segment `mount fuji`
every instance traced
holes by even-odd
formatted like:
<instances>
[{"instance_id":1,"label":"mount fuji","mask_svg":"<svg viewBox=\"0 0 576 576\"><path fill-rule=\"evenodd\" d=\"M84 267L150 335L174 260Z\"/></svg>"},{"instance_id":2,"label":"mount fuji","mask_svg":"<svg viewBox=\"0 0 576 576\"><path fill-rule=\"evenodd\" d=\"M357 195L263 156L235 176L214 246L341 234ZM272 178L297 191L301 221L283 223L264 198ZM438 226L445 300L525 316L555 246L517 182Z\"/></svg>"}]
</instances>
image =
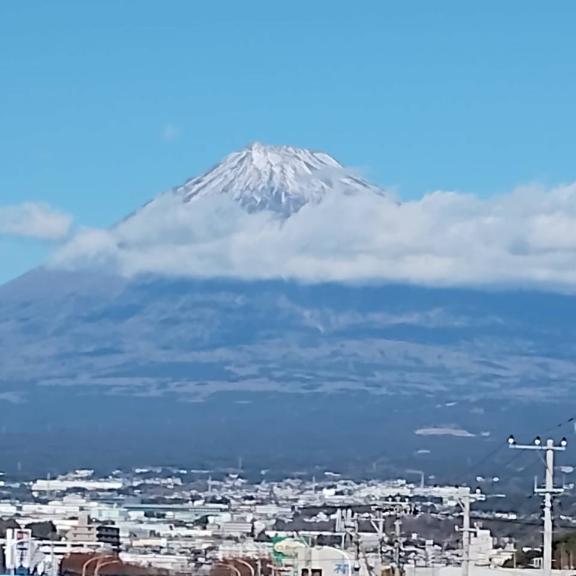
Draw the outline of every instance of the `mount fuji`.
<instances>
[{"instance_id":1,"label":"mount fuji","mask_svg":"<svg viewBox=\"0 0 576 576\"><path fill-rule=\"evenodd\" d=\"M244 149L229 155L221 162L206 173L198 177L190 179L169 192L184 203L192 203L198 199L216 195L222 195L235 201L247 211L252 212L263 210L270 211L282 217L289 217L308 203L319 203L326 195L335 190L352 195L364 192L371 192L377 194L385 194L382 190L368 183L327 154L289 146L273 146L254 143Z\"/></svg>"},{"instance_id":2,"label":"mount fuji","mask_svg":"<svg viewBox=\"0 0 576 576\"><path fill-rule=\"evenodd\" d=\"M249 218L256 230L271 224L284 229L311 209L330 218L329 203L334 194L347 198L352 206L367 196L383 203L394 202L385 190L370 184L326 154L291 147L254 144L230 155L208 172L160 195L106 232L105 249L115 253L145 247L147 258L169 236L168 248L157 257L160 263L174 254L170 275L148 268L127 273L100 257L93 261L80 250L81 265L42 267L0 287L0 406L4 406L0 442L6 469L57 471L70 466L161 464L216 468L230 466L240 456L257 470L267 466L291 471L325 466L345 472L391 475L415 468L448 475L459 457L492 450L510 431L532 433L576 410L575 386L576 305L573 296L537 291L422 287L400 283L319 281L303 282L277 277L244 279L235 274L175 274L178 266L190 268L189 253L181 248L195 242L194 262L204 264L229 233L231 220ZM158 233L150 234L150 224L163 223ZM233 244L242 247L243 235L235 235ZM241 250L254 260L258 251ZM231 261L225 260L216 270L224 271ZM261 266L274 267L272 259Z\"/></svg>"},{"instance_id":3,"label":"mount fuji","mask_svg":"<svg viewBox=\"0 0 576 576\"><path fill-rule=\"evenodd\" d=\"M80 232L56 254L51 264L56 269L93 270L95 265L105 272L113 271L127 277L155 274L174 277L222 277L251 279L296 278L307 281L327 280L334 273L337 279L365 262L358 257L370 233L356 226L356 221L370 217L374 207L396 206L395 202L385 190L369 183L327 154L288 146L269 146L257 143L229 155L209 171L159 195L107 230L86 230ZM342 255L346 260L334 269L328 261L331 254ZM350 213L356 209L366 214L350 218ZM337 233L322 228L337 227Z\"/></svg>"}]
</instances>

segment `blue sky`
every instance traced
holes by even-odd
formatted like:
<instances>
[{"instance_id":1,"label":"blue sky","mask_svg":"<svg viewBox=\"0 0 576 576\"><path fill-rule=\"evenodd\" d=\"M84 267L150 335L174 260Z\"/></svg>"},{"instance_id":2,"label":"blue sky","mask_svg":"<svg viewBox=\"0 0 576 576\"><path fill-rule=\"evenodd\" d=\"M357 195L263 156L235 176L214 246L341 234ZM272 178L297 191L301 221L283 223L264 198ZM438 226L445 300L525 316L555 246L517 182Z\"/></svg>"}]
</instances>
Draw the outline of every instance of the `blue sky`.
<instances>
[{"instance_id":1,"label":"blue sky","mask_svg":"<svg viewBox=\"0 0 576 576\"><path fill-rule=\"evenodd\" d=\"M381 185L398 187L402 197L413 198L436 189L465 191L482 196L500 194L526 182L552 184L575 181L576 76L575 3L569 0L546 3L533 0L435 1L279 1L101 0L92 3L73 0L6 0L0 3L0 207L41 201L72 215L77 225L108 226L162 191L209 167L227 153L253 140L323 149L346 164L359 167L368 178ZM43 260L52 244L8 235L0 239L0 280L10 278Z\"/></svg>"}]
</instances>

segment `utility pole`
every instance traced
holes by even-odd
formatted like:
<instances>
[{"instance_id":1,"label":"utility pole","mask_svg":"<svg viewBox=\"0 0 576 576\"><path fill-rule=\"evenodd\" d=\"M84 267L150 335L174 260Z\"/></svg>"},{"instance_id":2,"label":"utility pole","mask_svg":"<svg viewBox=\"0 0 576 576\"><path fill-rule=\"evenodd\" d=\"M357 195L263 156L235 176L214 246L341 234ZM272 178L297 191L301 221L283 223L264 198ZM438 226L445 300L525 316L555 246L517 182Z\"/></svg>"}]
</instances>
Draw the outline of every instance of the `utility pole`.
<instances>
[{"instance_id":1,"label":"utility pole","mask_svg":"<svg viewBox=\"0 0 576 576\"><path fill-rule=\"evenodd\" d=\"M385 520L381 509L377 510L377 515L376 519L370 519L370 522L378 537L378 547L380 567L380 572L382 572L382 568L384 564L384 545L386 536L385 535Z\"/></svg>"},{"instance_id":2,"label":"utility pole","mask_svg":"<svg viewBox=\"0 0 576 576\"><path fill-rule=\"evenodd\" d=\"M394 572L395 576L402 576L403 572L402 565L402 544L403 544L401 536L401 521L399 516L394 522L395 533L394 548Z\"/></svg>"},{"instance_id":3,"label":"utility pole","mask_svg":"<svg viewBox=\"0 0 576 576\"><path fill-rule=\"evenodd\" d=\"M354 515L352 523L352 542L354 546L355 550L355 562L354 567L359 566L361 549L361 541L359 531L360 527L359 526L359 521L357 515Z\"/></svg>"},{"instance_id":4,"label":"utility pole","mask_svg":"<svg viewBox=\"0 0 576 576\"><path fill-rule=\"evenodd\" d=\"M545 451L545 463L546 467L545 482L544 488L539 488L535 487L535 493L544 495L544 521L543 554L542 571L544 576L551 576L552 570L552 552L553 536L552 513L552 499L553 495L562 493L563 489L554 487L554 456L556 451L565 451L567 443L566 438L563 438L557 446L552 439L548 439L545 445L543 445L540 437L536 437L532 445L521 445L517 444L514 436L509 436L508 443L511 448L518 449Z\"/></svg>"},{"instance_id":5,"label":"utility pole","mask_svg":"<svg viewBox=\"0 0 576 576\"><path fill-rule=\"evenodd\" d=\"M470 524L470 518L471 502L476 501L484 500L485 497L478 488L473 494L469 487L463 487L460 491L457 497L458 503L462 509L463 515L462 527L459 529L462 533L462 547L463 551L462 568L462 576L469 576L470 574L471 556L470 558L471 533L475 531Z\"/></svg>"},{"instance_id":6,"label":"utility pole","mask_svg":"<svg viewBox=\"0 0 576 576\"><path fill-rule=\"evenodd\" d=\"M401 576L405 573L403 565L404 561L403 546L404 540L401 533L401 517L412 510L412 506L408 500L402 500L397 497L394 499L388 499L377 508L374 516L370 515L370 522L378 538L379 558L381 572L385 563L385 544L387 540L386 533L386 525L384 511L395 514L394 529L394 535L392 541L392 549L394 569L394 576Z\"/></svg>"}]
</instances>

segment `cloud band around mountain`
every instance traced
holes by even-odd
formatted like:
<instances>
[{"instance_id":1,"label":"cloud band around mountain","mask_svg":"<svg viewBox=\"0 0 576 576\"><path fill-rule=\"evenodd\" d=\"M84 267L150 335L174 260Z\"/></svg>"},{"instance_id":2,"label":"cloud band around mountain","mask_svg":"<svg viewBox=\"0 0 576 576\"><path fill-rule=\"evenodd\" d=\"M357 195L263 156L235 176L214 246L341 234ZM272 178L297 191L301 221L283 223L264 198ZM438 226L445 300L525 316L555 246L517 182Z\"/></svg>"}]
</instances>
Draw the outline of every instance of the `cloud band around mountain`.
<instances>
[{"instance_id":1,"label":"cloud band around mountain","mask_svg":"<svg viewBox=\"0 0 576 576\"><path fill-rule=\"evenodd\" d=\"M29 238L44 240L60 240L67 236L72 224L72 218L68 215L45 204L30 202L16 205L0 206L0 236L7 236Z\"/></svg>"},{"instance_id":2,"label":"cloud band around mountain","mask_svg":"<svg viewBox=\"0 0 576 576\"><path fill-rule=\"evenodd\" d=\"M103 266L127 276L150 273L171 276L210 277L236 277L248 279L290 278L305 281L393 281L435 285L482 285L537 286L570 289L576 286L576 183L549 189L526 187L501 196L486 198L456 192L434 192L414 201L402 202L368 193L352 196L334 191L318 204L308 204L285 221L268 212L247 213L226 197L210 196L184 205L168 193L114 229L81 231L53 257L51 266L69 268Z\"/></svg>"}]
</instances>

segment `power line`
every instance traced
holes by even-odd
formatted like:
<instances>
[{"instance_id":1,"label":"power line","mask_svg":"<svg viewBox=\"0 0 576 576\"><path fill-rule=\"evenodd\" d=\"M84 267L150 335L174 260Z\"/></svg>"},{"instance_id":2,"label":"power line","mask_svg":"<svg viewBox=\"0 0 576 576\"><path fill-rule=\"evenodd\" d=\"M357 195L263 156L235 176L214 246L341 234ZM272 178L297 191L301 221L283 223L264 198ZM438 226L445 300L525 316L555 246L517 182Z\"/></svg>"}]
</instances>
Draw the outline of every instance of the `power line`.
<instances>
[{"instance_id":1,"label":"power line","mask_svg":"<svg viewBox=\"0 0 576 576\"><path fill-rule=\"evenodd\" d=\"M466 476L475 470L479 470L482 465L491 460L501 451L505 449L507 445L503 442L498 444L495 448L491 450L486 454L473 463L468 465L459 472L457 473L456 478L459 481L464 481ZM572 416L555 423L543 431L544 435L548 434L553 431L557 431L568 424L576 422L576 416ZM506 468L522 454L519 452L508 462L502 466Z\"/></svg>"}]
</instances>

